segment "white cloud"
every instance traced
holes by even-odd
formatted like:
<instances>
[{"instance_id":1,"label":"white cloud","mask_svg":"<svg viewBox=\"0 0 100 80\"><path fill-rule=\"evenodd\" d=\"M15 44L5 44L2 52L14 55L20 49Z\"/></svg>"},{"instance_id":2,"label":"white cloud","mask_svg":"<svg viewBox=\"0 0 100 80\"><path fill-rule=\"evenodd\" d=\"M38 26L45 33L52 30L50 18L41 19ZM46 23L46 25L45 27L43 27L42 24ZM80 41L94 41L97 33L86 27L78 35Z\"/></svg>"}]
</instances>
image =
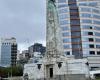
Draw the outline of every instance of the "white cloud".
<instances>
[{"instance_id":1,"label":"white cloud","mask_svg":"<svg viewBox=\"0 0 100 80\"><path fill-rule=\"evenodd\" d=\"M36 42L40 41L41 43L45 44L46 30L46 19L45 21L46 17L45 15L46 13L45 6L46 0L0 0L0 36L3 37L12 37L10 36L16 37L17 40L19 44L20 49L22 49L26 48L27 44L25 42L26 39L29 39L30 42Z\"/></svg>"}]
</instances>

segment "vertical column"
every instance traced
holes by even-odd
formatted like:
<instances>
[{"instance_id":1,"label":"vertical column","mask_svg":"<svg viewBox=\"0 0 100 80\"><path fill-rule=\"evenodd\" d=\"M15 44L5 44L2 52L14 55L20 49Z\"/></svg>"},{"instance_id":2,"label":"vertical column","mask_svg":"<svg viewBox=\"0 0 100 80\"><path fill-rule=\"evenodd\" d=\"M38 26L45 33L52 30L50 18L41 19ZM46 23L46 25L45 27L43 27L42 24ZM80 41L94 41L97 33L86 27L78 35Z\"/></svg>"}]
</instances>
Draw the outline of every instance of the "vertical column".
<instances>
[{"instance_id":1,"label":"vertical column","mask_svg":"<svg viewBox=\"0 0 100 80\"><path fill-rule=\"evenodd\" d=\"M11 65L14 66L16 65L17 53L17 44L12 44L11 47Z\"/></svg>"},{"instance_id":2,"label":"vertical column","mask_svg":"<svg viewBox=\"0 0 100 80\"><path fill-rule=\"evenodd\" d=\"M75 57L76 58L82 58L83 56L82 51L82 47L81 34L80 22L79 11L77 4L77 1L75 0L68 0L69 9L70 13L70 21L71 33L71 37L72 49L72 53Z\"/></svg>"}]
</instances>

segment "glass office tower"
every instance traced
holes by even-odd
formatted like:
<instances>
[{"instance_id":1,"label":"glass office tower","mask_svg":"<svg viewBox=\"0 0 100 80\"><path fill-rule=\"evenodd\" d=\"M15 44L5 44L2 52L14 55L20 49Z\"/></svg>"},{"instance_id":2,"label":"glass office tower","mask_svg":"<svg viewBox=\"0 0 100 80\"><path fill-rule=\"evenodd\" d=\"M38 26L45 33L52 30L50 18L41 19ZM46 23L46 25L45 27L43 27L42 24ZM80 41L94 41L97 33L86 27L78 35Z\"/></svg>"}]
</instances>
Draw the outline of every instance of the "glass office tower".
<instances>
[{"instance_id":1,"label":"glass office tower","mask_svg":"<svg viewBox=\"0 0 100 80\"><path fill-rule=\"evenodd\" d=\"M91 55L100 55L100 0L56 0L58 9L59 21L60 26L62 31L62 36L64 52L67 55L71 55L69 56L74 55L75 57L76 58L80 58L85 57Z\"/></svg>"},{"instance_id":2,"label":"glass office tower","mask_svg":"<svg viewBox=\"0 0 100 80\"><path fill-rule=\"evenodd\" d=\"M13 38L1 38L0 41L0 66L4 67L15 66L16 65L17 51L17 46L16 39L12 37Z\"/></svg>"}]
</instances>

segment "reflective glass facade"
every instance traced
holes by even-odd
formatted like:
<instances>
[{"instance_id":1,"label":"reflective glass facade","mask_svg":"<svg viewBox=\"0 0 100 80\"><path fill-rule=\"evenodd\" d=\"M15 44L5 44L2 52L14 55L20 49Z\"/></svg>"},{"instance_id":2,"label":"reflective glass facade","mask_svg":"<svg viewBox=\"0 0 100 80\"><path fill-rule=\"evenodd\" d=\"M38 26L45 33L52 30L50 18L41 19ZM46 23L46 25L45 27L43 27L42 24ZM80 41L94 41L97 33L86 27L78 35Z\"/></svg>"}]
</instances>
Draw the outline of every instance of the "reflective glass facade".
<instances>
[{"instance_id":1,"label":"reflective glass facade","mask_svg":"<svg viewBox=\"0 0 100 80\"><path fill-rule=\"evenodd\" d=\"M80 58L85 57L91 55L100 55L99 53L100 51L100 0L56 0L57 4L58 10L59 21L62 32L62 36L64 51L64 53L69 55L73 55L77 58Z\"/></svg>"},{"instance_id":2,"label":"reflective glass facade","mask_svg":"<svg viewBox=\"0 0 100 80\"><path fill-rule=\"evenodd\" d=\"M16 65L17 51L17 46L16 39L14 38L10 38L12 39L0 39L0 66L4 67L15 66Z\"/></svg>"},{"instance_id":3,"label":"reflective glass facade","mask_svg":"<svg viewBox=\"0 0 100 80\"><path fill-rule=\"evenodd\" d=\"M10 66L11 62L11 44L7 45L9 44L6 44L2 43L1 50L1 54L2 52L1 57L1 65L4 66Z\"/></svg>"}]
</instances>

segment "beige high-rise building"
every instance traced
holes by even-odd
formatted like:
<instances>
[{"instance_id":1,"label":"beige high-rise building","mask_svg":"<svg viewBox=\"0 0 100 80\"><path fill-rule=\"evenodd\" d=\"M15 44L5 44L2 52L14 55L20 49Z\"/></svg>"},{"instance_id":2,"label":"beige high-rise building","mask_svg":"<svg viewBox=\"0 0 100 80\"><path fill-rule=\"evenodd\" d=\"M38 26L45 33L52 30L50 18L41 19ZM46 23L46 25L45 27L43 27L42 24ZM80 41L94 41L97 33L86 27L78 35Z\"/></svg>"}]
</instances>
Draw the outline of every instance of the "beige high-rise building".
<instances>
[{"instance_id":1,"label":"beige high-rise building","mask_svg":"<svg viewBox=\"0 0 100 80\"><path fill-rule=\"evenodd\" d=\"M77 58L82 58L88 56L96 55L100 55L100 0L55 0L57 4L58 10L59 23L62 31L61 30L64 52L67 56L71 56L74 55L76 59Z\"/></svg>"}]
</instances>

